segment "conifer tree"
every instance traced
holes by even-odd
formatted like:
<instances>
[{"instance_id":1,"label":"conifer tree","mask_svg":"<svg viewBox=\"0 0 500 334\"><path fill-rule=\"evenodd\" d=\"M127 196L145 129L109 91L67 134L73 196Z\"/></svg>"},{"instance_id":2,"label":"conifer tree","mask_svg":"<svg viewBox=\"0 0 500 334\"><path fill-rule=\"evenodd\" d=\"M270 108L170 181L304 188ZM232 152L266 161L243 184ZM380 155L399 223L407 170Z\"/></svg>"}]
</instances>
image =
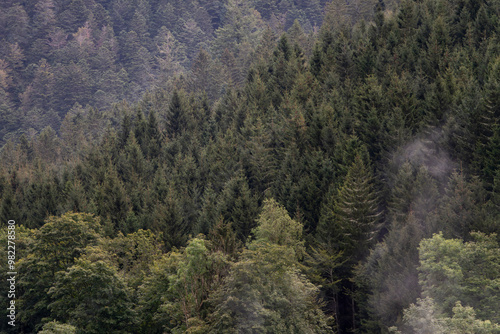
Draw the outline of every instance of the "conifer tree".
<instances>
[{"instance_id":1,"label":"conifer tree","mask_svg":"<svg viewBox=\"0 0 500 334\"><path fill-rule=\"evenodd\" d=\"M400 221L405 220L408 214L414 210L413 203L416 199L415 190L415 171L413 166L408 162L406 162L399 168L398 173L394 179L390 197L388 201L388 217L389 221Z\"/></svg>"},{"instance_id":2,"label":"conifer tree","mask_svg":"<svg viewBox=\"0 0 500 334\"><path fill-rule=\"evenodd\" d=\"M450 177L443 197L439 205L437 215L430 218L438 220L432 224L440 229L447 237L454 238L459 238L463 240L470 240L470 231L476 231L481 221L486 219L481 209L484 199L484 192L479 182L473 177L469 182L462 172L454 172Z\"/></svg>"},{"instance_id":3,"label":"conifer tree","mask_svg":"<svg viewBox=\"0 0 500 334\"><path fill-rule=\"evenodd\" d=\"M219 223L222 219L217 203L217 196L213 189L212 185L208 184L205 188L202 198L202 202L199 216L194 231L196 233L202 233L206 235L211 231L212 227Z\"/></svg>"},{"instance_id":4,"label":"conifer tree","mask_svg":"<svg viewBox=\"0 0 500 334\"><path fill-rule=\"evenodd\" d=\"M146 132L148 143L147 141L147 145L143 151L147 154L149 158L155 158L159 156L162 144L162 133L160 132L159 125L157 119L156 113L154 111L150 111L148 117Z\"/></svg>"},{"instance_id":5,"label":"conifer tree","mask_svg":"<svg viewBox=\"0 0 500 334\"><path fill-rule=\"evenodd\" d=\"M166 248L169 250L175 247L180 247L184 246L193 227L187 219L183 215L182 208L178 196L171 187L169 187L165 196L159 202L155 204L154 210L152 214L152 219L146 227L154 231L162 232Z\"/></svg>"},{"instance_id":6,"label":"conifer tree","mask_svg":"<svg viewBox=\"0 0 500 334\"><path fill-rule=\"evenodd\" d=\"M182 130L184 130L186 126L186 120L187 114L185 103L182 92L174 91L171 99L167 116L167 122L166 126L167 130L167 134L169 138L173 138L181 134Z\"/></svg>"},{"instance_id":7,"label":"conifer tree","mask_svg":"<svg viewBox=\"0 0 500 334\"><path fill-rule=\"evenodd\" d=\"M233 226L239 239L245 241L250 235L251 230L255 227L256 223L255 221L258 211L258 203L256 197L248 187L248 183L244 175L239 175L229 180L225 185L219 200L219 210L225 222L230 222Z\"/></svg>"},{"instance_id":8,"label":"conifer tree","mask_svg":"<svg viewBox=\"0 0 500 334\"><path fill-rule=\"evenodd\" d=\"M109 219L116 232L121 225L125 220L129 205L127 196L122 182L119 178L114 166L110 166L106 172L103 182L97 186L95 198L97 213L101 218Z\"/></svg>"},{"instance_id":9,"label":"conifer tree","mask_svg":"<svg viewBox=\"0 0 500 334\"><path fill-rule=\"evenodd\" d=\"M321 219L317 237L321 238L322 230L328 231L333 229L332 235L337 248L343 251L345 256L355 263L367 255L368 249L376 242L378 234L380 230L381 214L377 192L374 187L373 175L359 154L354 160L347 173L346 177L335 198L333 207L325 207Z\"/></svg>"}]
</instances>

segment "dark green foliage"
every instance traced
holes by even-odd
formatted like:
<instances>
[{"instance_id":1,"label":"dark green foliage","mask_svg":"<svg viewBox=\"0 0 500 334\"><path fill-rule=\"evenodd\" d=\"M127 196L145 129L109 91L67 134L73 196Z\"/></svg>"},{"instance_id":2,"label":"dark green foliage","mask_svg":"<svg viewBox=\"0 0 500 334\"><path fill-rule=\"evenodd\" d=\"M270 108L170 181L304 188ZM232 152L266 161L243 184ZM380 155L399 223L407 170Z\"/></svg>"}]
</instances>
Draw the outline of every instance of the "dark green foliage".
<instances>
[{"instance_id":1,"label":"dark green foliage","mask_svg":"<svg viewBox=\"0 0 500 334\"><path fill-rule=\"evenodd\" d=\"M256 196L253 195L244 176L237 176L226 183L219 199L219 209L220 215L225 221L230 222L233 226L239 239L245 241L247 237L249 237L251 231L255 226L255 219L257 218L258 208L258 202Z\"/></svg>"},{"instance_id":2,"label":"dark green foliage","mask_svg":"<svg viewBox=\"0 0 500 334\"><path fill-rule=\"evenodd\" d=\"M128 331L133 320L133 315L131 309L130 298L126 287L115 271L103 262L99 261L94 263L84 260L79 260L65 271L58 273L53 287L48 291L48 295L54 300L48 307L56 318L69 322L86 333L124 333ZM89 291L88 286L94 287Z\"/></svg>"},{"instance_id":3,"label":"dark green foliage","mask_svg":"<svg viewBox=\"0 0 500 334\"><path fill-rule=\"evenodd\" d=\"M167 121L167 133L170 138L177 136L180 132L186 128L187 118L187 111L185 107L185 102L183 99L182 94L177 91L174 91L170 104L168 112Z\"/></svg>"},{"instance_id":4,"label":"dark green foliage","mask_svg":"<svg viewBox=\"0 0 500 334\"><path fill-rule=\"evenodd\" d=\"M103 183L98 185L96 190L95 199L98 214L105 219L109 219L114 226L116 226L124 221L128 208L128 200L121 181L118 177L117 173L112 169L110 172L105 174Z\"/></svg>"},{"instance_id":5,"label":"dark green foliage","mask_svg":"<svg viewBox=\"0 0 500 334\"><path fill-rule=\"evenodd\" d=\"M469 240L470 236L470 232L480 230L481 221L486 220L487 216L482 207L485 201L485 193L477 179L473 179L470 181L466 180L464 174L454 172L450 178L444 196L441 200L436 215L430 218L433 226L439 227L447 237L454 238L459 238L465 240Z\"/></svg>"},{"instance_id":6,"label":"dark green foliage","mask_svg":"<svg viewBox=\"0 0 500 334\"><path fill-rule=\"evenodd\" d=\"M377 240L377 236L380 230L381 215L377 193L374 187L372 175L361 156L357 155L348 171L345 179L342 185L331 201L324 206L316 237L323 243L333 245L334 248L343 250L346 257L355 262L366 256L368 250Z\"/></svg>"}]
</instances>

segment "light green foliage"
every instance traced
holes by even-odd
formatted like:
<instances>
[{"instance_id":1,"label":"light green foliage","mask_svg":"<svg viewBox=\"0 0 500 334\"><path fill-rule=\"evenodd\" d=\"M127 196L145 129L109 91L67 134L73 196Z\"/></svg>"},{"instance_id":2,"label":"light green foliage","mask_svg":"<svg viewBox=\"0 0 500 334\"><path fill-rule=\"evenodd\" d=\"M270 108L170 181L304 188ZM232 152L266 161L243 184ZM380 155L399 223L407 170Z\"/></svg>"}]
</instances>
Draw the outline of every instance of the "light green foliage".
<instances>
[{"instance_id":1,"label":"light green foliage","mask_svg":"<svg viewBox=\"0 0 500 334\"><path fill-rule=\"evenodd\" d=\"M174 298L175 303L166 303L161 307L167 311L174 309L178 307L183 317L184 326L188 327L192 318L200 317L203 307L207 300L208 294L217 276L223 268L225 261L224 257L216 253L210 254L203 239L196 238L191 240L185 250L183 261L179 263L176 273L169 277L170 285L169 289Z\"/></svg>"},{"instance_id":2,"label":"light green foliage","mask_svg":"<svg viewBox=\"0 0 500 334\"><path fill-rule=\"evenodd\" d=\"M462 241L457 239L444 239L441 233L430 239L426 239L422 241L419 249L420 257L420 280L422 287L424 296L428 296L438 300L444 311L450 312L458 297L462 292L462 283L464 279L464 274L460 264L463 260L463 251Z\"/></svg>"},{"instance_id":3,"label":"light green foliage","mask_svg":"<svg viewBox=\"0 0 500 334\"><path fill-rule=\"evenodd\" d=\"M436 234L432 238L423 240L419 248L420 256L420 283L422 287L423 296L433 298L437 303L437 310L449 315L456 303L461 302L473 307L480 319L486 319L496 323L500 322L497 306L500 302L500 248L494 235L488 236L481 233L474 233L472 237L476 240L465 243L457 239L444 239L442 234Z\"/></svg>"},{"instance_id":4,"label":"light green foliage","mask_svg":"<svg viewBox=\"0 0 500 334\"><path fill-rule=\"evenodd\" d=\"M496 334L500 333L500 324L496 323L493 323L489 320L481 320L476 318L476 312L472 307L468 306L462 306L458 301L453 309L453 317L450 319L445 319L445 323L448 325L449 329L448 333L457 334Z\"/></svg>"},{"instance_id":5,"label":"light green foliage","mask_svg":"<svg viewBox=\"0 0 500 334\"><path fill-rule=\"evenodd\" d=\"M423 299L419 299L416 305L412 304L405 312L404 319L405 323L411 328L415 334L445 334L447 331L439 316L439 313L436 309L434 302L432 298L427 298Z\"/></svg>"},{"instance_id":6,"label":"light green foliage","mask_svg":"<svg viewBox=\"0 0 500 334\"><path fill-rule=\"evenodd\" d=\"M151 274L145 278L144 283L138 288L139 305L138 310L141 317L139 324L145 333L163 333L164 328L180 325L180 321L174 321L175 314L171 315L160 310L160 307L164 302L172 299L169 290L170 282L169 277L176 274L176 269L182 258L182 254L174 249L151 264L150 268Z\"/></svg>"},{"instance_id":7,"label":"light green foliage","mask_svg":"<svg viewBox=\"0 0 500 334\"><path fill-rule=\"evenodd\" d=\"M130 286L135 287L139 286L150 272L150 265L161 256L161 234L155 234L149 230L140 230L125 236L120 233L116 238L103 240L101 243L100 248L106 251L108 255L104 257L109 259L109 264L118 269ZM93 251L88 249L89 257L92 256ZM99 255L95 254L96 258L99 258Z\"/></svg>"},{"instance_id":8,"label":"light green foliage","mask_svg":"<svg viewBox=\"0 0 500 334\"><path fill-rule=\"evenodd\" d=\"M468 306L465 307L458 301L453 308L453 315L450 317L445 316L439 312L433 299L429 297L422 299L418 299L416 304L412 304L404 313L404 324L402 333L395 327L388 329L392 333L431 334L493 334L500 333L500 325L487 320L484 321L476 318L476 312L472 307Z\"/></svg>"},{"instance_id":9,"label":"light green foliage","mask_svg":"<svg viewBox=\"0 0 500 334\"><path fill-rule=\"evenodd\" d=\"M42 327L42 330L37 334L76 334L77 332L77 328L73 326L68 324L64 324L56 321L52 321L47 323Z\"/></svg>"},{"instance_id":10,"label":"light green foliage","mask_svg":"<svg viewBox=\"0 0 500 334\"><path fill-rule=\"evenodd\" d=\"M290 219L286 211L273 200L267 200L258 221L259 225L255 230L256 239L250 242L247 249L243 251L240 260L231 266L231 271L222 288L215 296L218 306L213 318L212 333L326 333L332 331L327 324L327 319L317 305L315 299L318 289L302 275L298 269L297 251L302 250L301 241L302 228L301 224Z\"/></svg>"},{"instance_id":11,"label":"light green foliage","mask_svg":"<svg viewBox=\"0 0 500 334\"><path fill-rule=\"evenodd\" d=\"M53 269L52 272L55 272L66 267L74 262L75 258L79 257L87 246L97 243L102 231L99 219L90 214L76 213L70 212L59 217L49 217L41 228L35 231L33 243L30 250L30 256L27 257L26 262L33 256L37 257L39 263L46 261Z\"/></svg>"},{"instance_id":12,"label":"light green foliage","mask_svg":"<svg viewBox=\"0 0 500 334\"><path fill-rule=\"evenodd\" d=\"M266 242L293 249L297 258L302 258L304 251L304 242L302 238L303 227L302 224L290 218L285 208L280 205L274 199L264 200L263 210L257 221L258 226L254 230L255 240Z\"/></svg>"}]
</instances>

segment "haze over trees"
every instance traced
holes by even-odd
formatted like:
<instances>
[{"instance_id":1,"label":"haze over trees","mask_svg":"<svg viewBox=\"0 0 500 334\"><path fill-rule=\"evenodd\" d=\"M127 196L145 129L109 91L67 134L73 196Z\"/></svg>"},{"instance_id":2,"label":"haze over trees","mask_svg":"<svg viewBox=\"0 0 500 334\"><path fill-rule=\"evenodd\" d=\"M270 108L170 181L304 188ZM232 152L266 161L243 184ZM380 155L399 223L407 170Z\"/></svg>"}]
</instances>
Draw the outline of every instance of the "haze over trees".
<instances>
[{"instance_id":1,"label":"haze over trees","mask_svg":"<svg viewBox=\"0 0 500 334\"><path fill-rule=\"evenodd\" d=\"M400 1L186 1L10 0L0 4L0 220L0 239L6 245L8 220L16 220L18 317L15 330L1 321L0 331L7 333L491 333L500 333L500 159L500 82L499 1L404 0ZM2 282L0 304L7 306L7 281ZM6 261L0 261L1 271L6 272Z\"/></svg>"}]
</instances>

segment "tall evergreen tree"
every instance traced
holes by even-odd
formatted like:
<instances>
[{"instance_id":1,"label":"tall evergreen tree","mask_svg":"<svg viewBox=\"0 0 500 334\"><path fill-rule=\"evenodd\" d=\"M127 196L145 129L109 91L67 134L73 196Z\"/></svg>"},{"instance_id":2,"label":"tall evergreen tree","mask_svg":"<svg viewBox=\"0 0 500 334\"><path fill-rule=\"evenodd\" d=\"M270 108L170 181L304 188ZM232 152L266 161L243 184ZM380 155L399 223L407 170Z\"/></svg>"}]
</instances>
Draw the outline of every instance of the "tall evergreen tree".
<instances>
[{"instance_id":1,"label":"tall evergreen tree","mask_svg":"<svg viewBox=\"0 0 500 334\"><path fill-rule=\"evenodd\" d=\"M323 234L333 236L333 242L337 248L343 251L345 256L355 263L367 255L369 247L376 242L380 227L382 213L379 207L379 201L372 174L360 155L357 155L353 163L348 170L347 175L342 185L334 196L333 206L325 207L318 228L317 236L321 240Z\"/></svg>"}]
</instances>

